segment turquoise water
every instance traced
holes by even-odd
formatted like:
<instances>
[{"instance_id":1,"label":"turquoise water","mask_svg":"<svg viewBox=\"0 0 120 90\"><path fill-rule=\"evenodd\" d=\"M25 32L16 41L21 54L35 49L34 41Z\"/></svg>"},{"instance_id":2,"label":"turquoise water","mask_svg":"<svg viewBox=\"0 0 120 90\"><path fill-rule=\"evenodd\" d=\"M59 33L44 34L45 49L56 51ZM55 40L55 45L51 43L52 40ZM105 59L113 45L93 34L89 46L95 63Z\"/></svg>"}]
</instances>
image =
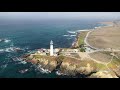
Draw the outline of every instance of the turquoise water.
<instances>
[{"instance_id":1,"label":"turquoise water","mask_svg":"<svg viewBox=\"0 0 120 90\"><path fill-rule=\"evenodd\" d=\"M1 42L0 43L0 77L3 78L48 78L69 77L67 76L59 76L55 74L55 72L50 73L48 74L40 72L42 71L37 70L36 66L35 66L30 63L25 63L15 57L19 57L27 53L39 48L49 48L49 44L50 40L53 40L54 44L54 48L65 47L70 47L75 38L74 36L63 36L66 35L75 35L67 31L74 31L84 29L89 29L102 25L97 23L99 20L95 21L97 20L52 20L36 21L32 21L14 20L5 20L1 21L0 22L0 38L5 39L5 41ZM14 48L19 48L23 50L19 52L15 52ZM24 69L28 69L28 71L24 73L19 72Z\"/></svg>"}]
</instances>

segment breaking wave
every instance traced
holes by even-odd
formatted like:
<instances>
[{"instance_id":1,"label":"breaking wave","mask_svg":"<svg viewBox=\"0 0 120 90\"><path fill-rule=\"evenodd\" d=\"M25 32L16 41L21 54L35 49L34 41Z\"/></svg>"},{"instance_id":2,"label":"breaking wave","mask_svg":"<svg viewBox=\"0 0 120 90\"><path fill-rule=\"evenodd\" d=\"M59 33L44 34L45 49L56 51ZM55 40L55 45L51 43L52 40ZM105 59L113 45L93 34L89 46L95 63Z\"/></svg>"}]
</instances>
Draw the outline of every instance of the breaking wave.
<instances>
[{"instance_id":1,"label":"breaking wave","mask_svg":"<svg viewBox=\"0 0 120 90\"><path fill-rule=\"evenodd\" d=\"M7 39L6 38L4 42L7 43L11 41L12 40Z\"/></svg>"},{"instance_id":2,"label":"breaking wave","mask_svg":"<svg viewBox=\"0 0 120 90\"><path fill-rule=\"evenodd\" d=\"M52 72L47 69L42 68L42 66L40 65L38 65L37 68L41 73L46 73L47 74Z\"/></svg>"},{"instance_id":3,"label":"breaking wave","mask_svg":"<svg viewBox=\"0 0 120 90\"><path fill-rule=\"evenodd\" d=\"M75 37L77 35L70 35L71 37Z\"/></svg>"},{"instance_id":4,"label":"breaking wave","mask_svg":"<svg viewBox=\"0 0 120 90\"><path fill-rule=\"evenodd\" d=\"M77 32L73 31L67 31L68 33L75 34Z\"/></svg>"},{"instance_id":5,"label":"breaking wave","mask_svg":"<svg viewBox=\"0 0 120 90\"><path fill-rule=\"evenodd\" d=\"M24 64L28 63L21 58L15 57L11 59L14 61L19 61L18 65L19 64Z\"/></svg>"},{"instance_id":6,"label":"breaking wave","mask_svg":"<svg viewBox=\"0 0 120 90\"><path fill-rule=\"evenodd\" d=\"M58 71L56 71L56 75L60 75L58 76L63 75L67 75Z\"/></svg>"},{"instance_id":7,"label":"breaking wave","mask_svg":"<svg viewBox=\"0 0 120 90\"><path fill-rule=\"evenodd\" d=\"M0 39L0 42L4 42L7 43L11 41L12 40L6 39Z\"/></svg>"},{"instance_id":8,"label":"breaking wave","mask_svg":"<svg viewBox=\"0 0 120 90\"><path fill-rule=\"evenodd\" d=\"M62 35L65 36L70 36L68 35Z\"/></svg>"},{"instance_id":9,"label":"breaking wave","mask_svg":"<svg viewBox=\"0 0 120 90\"><path fill-rule=\"evenodd\" d=\"M9 65L7 64L5 64L0 66L2 67L0 68L4 69Z\"/></svg>"},{"instance_id":10,"label":"breaking wave","mask_svg":"<svg viewBox=\"0 0 120 90\"><path fill-rule=\"evenodd\" d=\"M75 37L77 35L64 35L62 36L69 37Z\"/></svg>"},{"instance_id":11,"label":"breaking wave","mask_svg":"<svg viewBox=\"0 0 120 90\"><path fill-rule=\"evenodd\" d=\"M24 69L22 70L18 71L22 74L26 73L29 69Z\"/></svg>"},{"instance_id":12,"label":"breaking wave","mask_svg":"<svg viewBox=\"0 0 120 90\"><path fill-rule=\"evenodd\" d=\"M25 61L20 61L19 64L27 64L27 62Z\"/></svg>"},{"instance_id":13,"label":"breaking wave","mask_svg":"<svg viewBox=\"0 0 120 90\"><path fill-rule=\"evenodd\" d=\"M18 47L10 47L8 48L0 49L0 53L9 52L13 52L21 51L25 50Z\"/></svg>"}]
</instances>

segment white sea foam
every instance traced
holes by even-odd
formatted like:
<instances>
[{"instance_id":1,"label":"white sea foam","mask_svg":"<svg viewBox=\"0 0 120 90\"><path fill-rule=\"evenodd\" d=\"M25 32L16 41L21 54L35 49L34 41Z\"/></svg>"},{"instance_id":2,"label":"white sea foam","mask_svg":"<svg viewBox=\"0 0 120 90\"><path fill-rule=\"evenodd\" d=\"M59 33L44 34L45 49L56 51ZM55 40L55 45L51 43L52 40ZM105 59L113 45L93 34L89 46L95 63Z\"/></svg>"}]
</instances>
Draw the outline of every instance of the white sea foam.
<instances>
[{"instance_id":1,"label":"white sea foam","mask_svg":"<svg viewBox=\"0 0 120 90\"><path fill-rule=\"evenodd\" d=\"M23 50L21 51L25 50L17 47L9 47L7 48L0 49L0 53L9 52L16 52L20 50L20 51Z\"/></svg>"},{"instance_id":2,"label":"white sea foam","mask_svg":"<svg viewBox=\"0 0 120 90\"><path fill-rule=\"evenodd\" d=\"M58 75L62 75L62 73L59 73L57 70L56 73Z\"/></svg>"},{"instance_id":3,"label":"white sea foam","mask_svg":"<svg viewBox=\"0 0 120 90\"><path fill-rule=\"evenodd\" d=\"M20 63L24 64L28 63L26 61L21 61Z\"/></svg>"},{"instance_id":4,"label":"white sea foam","mask_svg":"<svg viewBox=\"0 0 120 90\"><path fill-rule=\"evenodd\" d=\"M58 76L62 75L66 75L67 74L61 73L58 71L56 71L56 75L60 75Z\"/></svg>"},{"instance_id":5,"label":"white sea foam","mask_svg":"<svg viewBox=\"0 0 120 90\"><path fill-rule=\"evenodd\" d=\"M7 39L6 38L4 42L7 43L11 41L12 40Z\"/></svg>"},{"instance_id":6,"label":"white sea foam","mask_svg":"<svg viewBox=\"0 0 120 90\"><path fill-rule=\"evenodd\" d=\"M71 36L69 35L62 35L65 36Z\"/></svg>"},{"instance_id":7,"label":"white sea foam","mask_svg":"<svg viewBox=\"0 0 120 90\"><path fill-rule=\"evenodd\" d=\"M105 27L103 26L102 26L93 27L96 29L97 28Z\"/></svg>"},{"instance_id":8,"label":"white sea foam","mask_svg":"<svg viewBox=\"0 0 120 90\"><path fill-rule=\"evenodd\" d=\"M23 74L24 73L25 73L30 69L25 69L18 71Z\"/></svg>"},{"instance_id":9,"label":"white sea foam","mask_svg":"<svg viewBox=\"0 0 120 90\"><path fill-rule=\"evenodd\" d=\"M72 37L77 36L75 35L69 35Z\"/></svg>"},{"instance_id":10,"label":"white sea foam","mask_svg":"<svg viewBox=\"0 0 120 90\"><path fill-rule=\"evenodd\" d=\"M86 31L93 30L91 29L85 29L81 30L77 30L76 32Z\"/></svg>"},{"instance_id":11,"label":"white sea foam","mask_svg":"<svg viewBox=\"0 0 120 90\"><path fill-rule=\"evenodd\" d=\"M75 34L77 32L73 31L66 31L69 33Z\"/></svg>"},{"instance_id":12,"label":"white sea foam","mask_svg":"<svg viewBox=\"0 0 120 90\"><path fill-rule=\"evenodd\" d=\"M0 49L0 52L4 52L4 49Z\"/></svg>"},{"instance_id":13,"label":"white sea foam","mask_svg":"<svg viewBox=\"0 0 120 90\"><path fill-rule=\"evenodd\" d=\"M12 58L13 61L19 61L19 58L15 57L16 58Z\"/></svg>"},{"instance_id":14,"label":"white sea foam","mask_svg":"<svg viewBox=\"0 0 120 90\"><path fill-rule=\"evenodd\" d=\"M41 72L44 73L50 73L52 72L47 69L45 69L41 68Z\"/></svg>"},{"instance_id":15,"label":"white sea foam","mask_svg":"<svg viewBox=\"0 0 120 90\"><path fill-rule=\"evenodd\" d=\"M11 59L14 61L19 61L18 64L24 64L28 63L21 58L16 57Z\"/></svg>"},{"instance_id":16,"label":"white sea foam","mask_svg":"<svg viewBox=\"0 0 120 90\"><path fill-rule=\"evenodd\" d=\"M11 52L11 49L10 48L6 48L4 49L0 49L1 54L2 53L7 52Z\"/></svg>"},{"instance_id":17,"label":"white sea foam","mask_svg":"<svg viewBox=\"0 0 120 90\"><path fill-rule=\"evenodd\" d=\"M0 68L5 69L6 68L8 64L5 64L0 66L2 67Z\"/></svg>"},{"instance_id":18,"label":"white sea foam","mask_svg":"<svg viewBox=\"0 0 120 90\"><path fill-rule=\"evenodd\" d=\"M5 48L4 51L7 52L13 52L14 50L14 48L12 47L8 47L10 48Z\"/></svg>"},{"instance_id":19,"label":"white sea foam","mask_svg":"<svg viewBox=\"0 0 120 90\"><path fill-rule=\"evenodd\" d=\"M73 37L77 35L64 35L62 36L69 37Z\"/></svg>"},{"instance_id":20,"label":"white sea foam","mask_svg":"<svg viewBox=\"0 0 120 90\"><path fill-rule=\"evenodd\" d=\"M16 57L12 59L15 61L22 61L24 59Z\"/></svg>"},{"instance_id":21,"label":"white sea foam","mask_svg":"<svg viewBox=\"0 0 120 90\"><path fill-rule=\"evenodd\" d=\"M37 69L42 73L46 73L47 74L52 72L47 69L42 68L42 66L40 65L36 67L38 68Z\"/></svg>"}]
</instances>

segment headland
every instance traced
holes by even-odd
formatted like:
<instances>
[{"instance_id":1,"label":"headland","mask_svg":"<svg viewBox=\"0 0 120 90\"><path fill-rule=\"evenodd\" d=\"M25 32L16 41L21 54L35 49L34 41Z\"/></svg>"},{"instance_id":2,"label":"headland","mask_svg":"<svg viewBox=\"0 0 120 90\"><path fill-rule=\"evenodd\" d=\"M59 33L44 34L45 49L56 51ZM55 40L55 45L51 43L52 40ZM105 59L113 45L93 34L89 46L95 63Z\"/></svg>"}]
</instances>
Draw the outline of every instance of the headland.
<instances>
[{"instance_id":1,"label":"headland","mask_svg":"<svg viewBox=\"0 0 120 90\"><path fill-rule=\"evenodd\" d=\"M23 60L30 62L38 66L39 69L42 69L41 68L45 70L49 73L53 71L57 71L55 72L60 75L79 76L87 78L119 78L120 76L120 34L120 25L118 21L116 22L101 22L99 23L106 24L108 25L106 26L100 27L96 27L93 29L88 30L84 30L78 31L76 37L75 41L70 48L58 48L54 49L55 51L55 52L54 56L50 56L50 49L39 49L34 53L29 54L22 56Z\"/></svg>"}]
</instances>

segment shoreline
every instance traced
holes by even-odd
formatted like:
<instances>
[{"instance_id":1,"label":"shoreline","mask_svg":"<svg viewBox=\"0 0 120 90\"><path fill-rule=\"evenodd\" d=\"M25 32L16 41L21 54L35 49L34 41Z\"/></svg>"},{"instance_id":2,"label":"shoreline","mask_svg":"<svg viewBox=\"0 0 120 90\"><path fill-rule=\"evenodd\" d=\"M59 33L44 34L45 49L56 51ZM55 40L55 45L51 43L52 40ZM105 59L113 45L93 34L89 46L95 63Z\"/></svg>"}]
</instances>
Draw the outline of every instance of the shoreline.
<instances>
[{"instance_id":1,"label":"shoreline","mask_svg":"<svg viewBox=\"0 0 120 90\"><path fill-rule=\"evenodd\" d=\"M77 30L76 33L77 33L75 39L72 44L70 48L77 48L78 46L78 40L81 32L85 32L93 30L91 29L84 29L80 30Z\"/></svg>"},{"instance_id":2,"label":"shoreline","mask_svg":"<svg viewBox=\"0 0 120 90\"><path fill-rule=\"evenodd\" d=\"M120 40L116 40L120 38L119 36L120 36L119 26L115 26L117 25L113 23L115 22L111 22L111 24L107 24L106 26L103 26L99 28L95 28L92 32L91 30L91 33L88 33L88 36L86 38L86 44L91 47L93 47L100 50L102 49L106 49L110 48L118 50L116 49L120 49L119 47L120 47L119 43L120 41ZM114 40L114 44L113 42Z\"/></svg>"},{"instance_id":3,"label":"shoreline","mask_svg":"<svg viewBox=\"0 0 120 90\"><path fill-rule=\"evenodd\" d=\"M49 56L34 55L30 54L30 56L26 57L26 62L28 58L29 63L30 62L35 62L38 66L39 67L40 65L40 69L42 66L42 71L49 72L47 71L52 72L57 69L56 74L60 75L64 75L64 74L68 76L73 75L71 76L76 76L77 74L82 75L82 74L89 78L93 77L100 78L98 77L105 78L117 78L116 74L112 71L111 66L109 66L109 68L111 71L108 70L108 65L107 67L105 62L101 63L102 61L99 62L99 60L89 57L89 54L87 58L81 59L81 56L79 60L78 60L75 58L73 58L65 56L61 57L61 55L53 57ZM74 45L76 44L77 46L79 36L81 32L85 32L86 30L87 34L84 39L84 41L86 40L89 35L89 33L93 31L93 30L97 30L98 28L96 29L79 30L77 33L74 43ZM110 62L111 65L113 65L115 64ZM105 26L100 26L102 27L98 27L101 28ZM117 69L119 68L114 68ZM107 71L107 75L106 73Z\"/></svg>"},{"instance_id":4,"label":"shoreline","mask_svg":"<svg viewBox=\"0 0 120 90\"><path fill-rule=\"evenodd\" d=\"M95 27L92 29L87 29L77 30L76 32L77 34L74 41L73 42L70 48L74 48L78 47L77 42L78 44L78 39L81 31L82 32L88 31L87 36L86 34L87 38L89 36L88 33L93 32L91 31L101 28L114 26L112 25L114 24L113 21L110 22L99 22L97 23L104 24L105 24L105 26L101 26ZM86 44L89 46L92 46L86 43L87 40L86 36L84 39L85 45ZM93 49L97 49L98 48L92 47ZM86 41L85 39L86 38Z\"/></svg>"}]
</instances>

